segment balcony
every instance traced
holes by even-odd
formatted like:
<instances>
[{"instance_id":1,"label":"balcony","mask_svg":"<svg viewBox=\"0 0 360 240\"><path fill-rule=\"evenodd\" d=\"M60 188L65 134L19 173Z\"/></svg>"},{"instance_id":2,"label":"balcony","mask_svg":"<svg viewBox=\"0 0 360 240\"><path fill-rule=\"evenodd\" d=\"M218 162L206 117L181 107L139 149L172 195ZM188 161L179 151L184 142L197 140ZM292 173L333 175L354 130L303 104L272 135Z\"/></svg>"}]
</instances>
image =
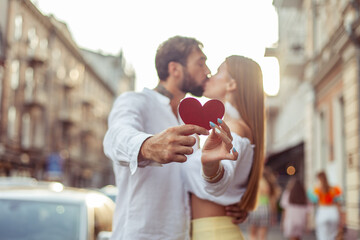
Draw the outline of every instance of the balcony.
<instances>
[{"instance_id":1,"label":"balcony","mask_svg":"<svg viewBox=\"0 0 360 240\"><path fill-rule=\"evenodd\" d=\"M40 108L44 108L46 105L47 104L46 99L46 94L44 93L39 93L32 96L25 96L24 102L24 106L27 108L36 108L36 107Z\"/></svg>"},{"instance_id":2,"label":"balcony","mask_svg":"<svg viewBox=\"0 0 360 240\"><path fill-rule=\"evenodd\" d=\"M69 158L76 161L81 161L81 150L80 148L72 147L69 150Z\"/></svg>"},{"instance_id":3,"label":"balcony","mask_svg":"<svg viewBox=\"0 0 360 240\"><path fill-rule=\"evenodd\" d=\"M92 166L97 166L95 165L99 164L99 159L100 159L102 158L97 155L99 154L93 154L89 155L89 153L85 158L87 163Z\"/></svg>"},{"instance_id":4,"label":"balcony","mask_svg":"<svg viewBox=\"0 0 360 240\"><path fill-rule=\"evenodd\" d=\"M33 67L40 66L41 66L45 63L47 59L46 52L42 51L28 51L28 53L27 60L29 65Z\"/></svg>"},{"instance_id":5,"label":"balcony","mask_svg":"<svg viewBox=\"0 0 360 240\"><path fill-rule=\"evenodd\" d=\"M66 77L63 81L63 83L62 81L64 87L70 89L76 87L77 83L78 82L74 80L69 77Z\"/></svg>"},{"instance_id":6,"label":"balcony","mask_svg":"<svg viewBox=\"0 0 360 240\"><path fill-rule=\"evenodd\" d=\"M88 121L89 122L83 122L81 125L81 131L83 135L92 135L96 133L96 123Z\"/></svg>"},{"instance_id":7,"label":"balcony","mask_svg":"<svg viewBox=\"0 0 360 240\"><path fill-rule=\"evenodd\" d=\"M279 51L278 47L270 47L265 49L265 55L263 56L268 57L277 57L278 55L278 51Z\"/></svg>"},{"instance_id":8,"label":"balcony","mask_svg":"<svg viewBox=\"0 0 360 240\"><path fill-rule=\"evenodd\" d=\"M272 116L274 116L278 114L279 110L281 105L278 97L275 96L273 97L268 96L266 99L266 106L265 106L269 115Z\"/></svg>"},{"instance_id":9,"label":"balcony","mask_svg":"<svg viewBox=\"0 0 360 240\"><path fill-rule=\"evenodd\" d=\"M278 8L295 8L300 9L302 5L302 0L274 0L273 3L274 6Z\"/></svg>"},{"instance_id":10,"label":"balcony","mask_svg":"<svg viewBox=\"0 0 360 240\"><path fill-rule=\"evenodd\" d=\"M88 96L83 96L82 100L82 104L88 106L93 106L94 104L94 99L93 101L92 97Z\"/></svg>"},{"instance_id":11,"label":"balcony","mask_svg":"<svg viewBox=\"0 0 360 240\"><path fill-rule=\"evenodd\" d=\"M77 86L78 86L81 80L81 71L77 68L72 68L68 73L68 75L64 78L63 83L64 87L69 88L73 88Z\"/></svg>"},{"instance_id":12,"label":"balcony","mask_svg":"<svg viewBox=\"0 0 360 240\"><path fill-rule=\"evenodd\" d=\"M79 122L80 122L81 118L80 111L77 111L73 109L69 108L64 108L60 110L59 115L59 120L63 122L63 123L70 124L75 124Z\"/></svg>"}]
</instances>

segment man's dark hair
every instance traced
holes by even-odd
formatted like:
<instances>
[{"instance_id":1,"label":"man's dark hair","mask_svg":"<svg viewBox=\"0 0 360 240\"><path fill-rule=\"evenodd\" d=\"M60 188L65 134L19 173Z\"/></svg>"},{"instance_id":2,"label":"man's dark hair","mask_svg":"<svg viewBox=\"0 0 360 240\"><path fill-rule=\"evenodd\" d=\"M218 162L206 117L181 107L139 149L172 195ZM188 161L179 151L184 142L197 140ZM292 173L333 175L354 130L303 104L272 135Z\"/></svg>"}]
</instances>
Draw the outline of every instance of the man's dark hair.
<instances>
[{"instance_id":1,"label":"man's dark hair","mask_svg":"<svg viewBox=\"0 0 360 240\"><path fill-rule=\"evenodd\" d=\"M155 62L157 73L160 80L166 80L169 75L168 68L168 64L171 62L177 62L186 67L188 57L194 48L200 50L203 46L203 44L197 40L193 38L186 37L180 36L175 36L170 38L164 42L158 47L156 55Z\"/></svg>"}]
</instances>

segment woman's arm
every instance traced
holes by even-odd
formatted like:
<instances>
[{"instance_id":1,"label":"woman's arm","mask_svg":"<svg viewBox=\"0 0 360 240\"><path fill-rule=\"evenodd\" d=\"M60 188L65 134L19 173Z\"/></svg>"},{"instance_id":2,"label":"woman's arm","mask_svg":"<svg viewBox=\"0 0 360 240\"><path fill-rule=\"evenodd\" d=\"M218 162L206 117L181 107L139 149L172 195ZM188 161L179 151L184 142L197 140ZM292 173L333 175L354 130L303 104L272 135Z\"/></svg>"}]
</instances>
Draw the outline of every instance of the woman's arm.
<instances>
[{"instance_id":1,"label":"woman's arm","mask_svg":"<svg viewBox=\"0 0 360 240\"><path fill-rule=\"evenodd\" d=\"M193 193L200 198L212 201L225 206L238 203L246 189L248 179L252 163L253 151L252 146L248 139L242 138L235 134L231 135L233 139L232 143L237 151L237 160L235 161L222 160L221 163L224 169L222 178L217 182L212 183L205 180L202 176L203 166L200 160L202 157L202 151L198 150L193 154L189 156L187 162L182 164L182 172L184 180L189 192ZM215 156L209 154L209 158L213 157ZM226 154L230 154L229 153L226 149Z\"/></svg>"},{"instance_id":2,"label":"woman's arm","mask_svg":"<svg viewBox=\"0 0 360 240\"><path fill-rule=\"evenodd\" d=\"M210 135L207 139L203 147L202 151L201 160L203 173L202 175L207 182L212 183L217 183L224 177L224 168L220 161L224 159L233 160L237 160L238 154L232 144L232 138L230 130L226 124L226 123L219 119L219 126L218 126L211 122L209 123L213 130Z\"/></svg>"}]
</instances>

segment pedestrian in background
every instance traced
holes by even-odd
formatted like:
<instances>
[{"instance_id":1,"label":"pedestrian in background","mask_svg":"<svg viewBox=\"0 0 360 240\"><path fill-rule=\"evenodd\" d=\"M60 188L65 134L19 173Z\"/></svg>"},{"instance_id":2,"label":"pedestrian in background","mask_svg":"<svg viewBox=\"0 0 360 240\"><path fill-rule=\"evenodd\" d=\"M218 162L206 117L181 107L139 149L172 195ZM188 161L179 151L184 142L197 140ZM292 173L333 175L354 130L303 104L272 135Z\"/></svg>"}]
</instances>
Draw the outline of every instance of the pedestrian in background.
<instances>
[{"instance_id":1,"label":"pedestrian in background","mask_svg":"<svg viewBox=\"0 0 360 240\"><path fill-rule=\"evenodd\" d=\"M284 237L288 238L291 240L300 240L306 230L307 224L308 214L310 210L308 203L306 192L300 180L293 177L289 182L285 190L282 195L280 202L280 205L283 209L281 224L282 226Z\"/></svg>"},{"instance_id":2,"label":"pedestrian in background","mask_svg":"<svg viewBox=\"0 0 360 240\"><path fill-rule=\"evenodd\" d=\"M317 239L322 240L335 240L338 233L340 222L340 203L341 191L340 187L336 186L330 186L327 179L326 172L322 171L317 174L317 178L318 182L316 187L312 190L308 192L308 196L311 201L318 206L316 213L316 217L315 221L316 227L316 233Z\"/></svg>"},{"instance_id":3,"label":"pedestrian in background","mask_svg":"<svg viewBox=\"0 0 360 240\"><path fill-rule=\"evenodd\" d=\"M267 239L268 229L272 225L276 222L277 204L281 191L274 174L269 168L265 168L263 174L262 178L260 181L259 191L258 204L257 209L249 214L248 222L249 224L249 234L250 240L263 240Z\"/></svg>"}]
</instances>

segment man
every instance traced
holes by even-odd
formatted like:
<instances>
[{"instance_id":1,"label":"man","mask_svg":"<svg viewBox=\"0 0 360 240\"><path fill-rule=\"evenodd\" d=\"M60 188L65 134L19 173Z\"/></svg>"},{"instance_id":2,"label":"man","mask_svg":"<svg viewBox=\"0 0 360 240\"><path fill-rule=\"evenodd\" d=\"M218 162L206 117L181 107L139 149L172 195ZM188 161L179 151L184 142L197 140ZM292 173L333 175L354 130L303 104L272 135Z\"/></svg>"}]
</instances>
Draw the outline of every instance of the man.
<instances>
[{"instance_id":1,"label":"man","mask_svg":"<svg viewBox=\"0 0 360 240\"><path fill-rule=\"evenodd\" d=\"M169 39L159 46L156 56L156 67L160 81L155 90L145 89L141 93L130 92L122 94L115 102L109 117L109 128L104 139L104 150L106 155L113 160L116 183L119 190L114 217L113 232L112 239L163 239L180 240L189 239L190 219L189 198L181 177L181 163L186 161L186 155L191 154L196 141L192 134L209 134L206 129L193 125L179 125L177 109L181 99L189 92L196 96L201 96L210 71L206 64L206 57L202 50L202 44L195 39L177 36Z\"/></svg>"}]
</instances>

